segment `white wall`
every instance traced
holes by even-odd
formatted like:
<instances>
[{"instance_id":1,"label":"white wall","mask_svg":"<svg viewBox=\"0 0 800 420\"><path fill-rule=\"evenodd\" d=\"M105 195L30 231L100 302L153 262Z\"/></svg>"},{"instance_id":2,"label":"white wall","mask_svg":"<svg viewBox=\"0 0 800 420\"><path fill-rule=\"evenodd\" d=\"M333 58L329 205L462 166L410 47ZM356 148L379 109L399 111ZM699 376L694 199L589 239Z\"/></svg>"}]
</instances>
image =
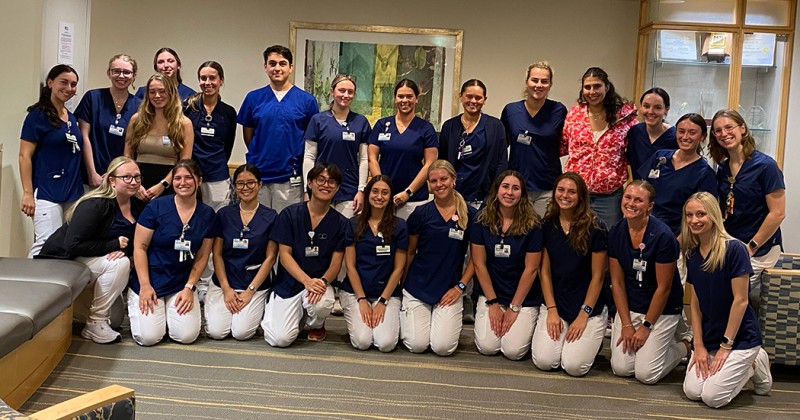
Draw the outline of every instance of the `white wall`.
<instances>
[{"instance_id":1,"label":"white wall","mask_svg":"<svg viewBox=\"0 0 800 420\"><path fill-rule=\"evenodd\" d=\"M792 56L792 70L789 95L789 100L783 171L787 188L786 199L786 218L781 226L783 237L784 247L787 252L800 252L800 214L797 210L800 205L800 196L797 189L800 185L800 167L795 159L800 155L800 121L798 117L800 113L800 40L797 33L800 28L800 9L799 7L796 22L796 31Z\"/></svg>"}]
</instances>

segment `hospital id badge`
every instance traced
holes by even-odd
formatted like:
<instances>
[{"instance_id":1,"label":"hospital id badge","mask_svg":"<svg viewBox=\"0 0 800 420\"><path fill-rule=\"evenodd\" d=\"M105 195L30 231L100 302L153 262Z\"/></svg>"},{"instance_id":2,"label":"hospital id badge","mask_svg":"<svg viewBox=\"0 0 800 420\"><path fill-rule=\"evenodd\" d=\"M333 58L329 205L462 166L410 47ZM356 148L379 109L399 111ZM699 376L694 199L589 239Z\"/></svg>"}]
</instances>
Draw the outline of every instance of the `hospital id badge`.
<instances>
[{"instance_id":1,"label":"hospital id badge","mask_svg":"<svg viewBox=\"0 0 800 420\"><path fill-rule=\"evenodd\" d=\"M215 128L211 127L202 127L201 126L200 131L201 136L212 136L212 138L215 134Z\"/></svg>"},{"instance_id":2,"label":"hospital id badge","mask_svg":"<svg viewBox=\"0 0 800 420\"><path fill-rule=\"evenodd\" d=\"M174 249L180 251L190 251L191 244L191 240L175 240L174 245Z\"/></svg>"},{"instance_id":3,"label":"hospital id badge","mask_svg":"<svg viewBox=\"0 0 800 420\"><path fill-rule=\"evenodd\" d=\"M123 136L124 132L124 127L119 127L114 125L110 125L109 130L108 129L109 134L117 136Z\"/></svg>"},{"instance_id":4,"label":"hospital id badge","mask_svg":"<svg viewBox=\"0 0 800 420\"><path fill-rule=\"evenodd\" d=\"M658 169L651 169L649 173L648 177L654 179L658 179L660 176L660 170Z\"/></svg>"},{"instance_id":5,"label":"hospital id badge","mask_svg":"<svg viewBox=\"0 0 800 420\"><path fill-rule=\"evenodd\" d=\"M249 241L248 239L239 239L235 238L233 239L233 243L232 245L233 249L248 249L248 245Z\"/></svg>"},{"instance_id":6,"label":"hospital id badge","mask_svg":"<svg viewBox=\"0 0 800 420\"><path fill-rule=\"evenodd\" d=\"M497 258L509 258L511 253L511 246L508 244L496 244L494 248L494 256Z\"/></svg>"},{"instance_id":7,"label":"hospital id badge","mask_svg":"<svg viewBox=\"0 0 800 420\"><path fill-rule=\"evenodd\" d=\"M172 144L171 140L170 140L169 136L162 136L162 140L161 138L162 144L164 146L171 146Z\"/></svg>"},{"instance_id":8,"label":"hospital id badge","mask_svg":"<svg viewBox=\"0 0 800 420\"><path fill-rule=\"evenodd\" d=\"M378 141L389 141L391 137L391 133L379 133L378 137Z\"/></svg>"},{"instance_id":9,"label":"hospital id badge","mask_svg":"<svg viewBox=\"0 0 800 420\"><path fill-rule=\"evenodd\" d=\"M391 253L391 246L389 245L377 245L376 248L376 255L379 256L389 256Z\"/></svg>"},{"instance_id":10,"label":"hospital id badge","mask_svg":"<svg viewBox=\"0 0 800 420\"><path fill-rule=\"evenodd\" d=\"M77 137L74 135L70 133L65 133L67 141L73 143L77 143Z\"/></svg>"},{"instance_id":11,"label":"hospital id badge","mask_svg":"<svg viewBox=\"0 0 800 420\"><path fill-rule=\"evenodd\" d=\"M449 230L448 237L452 239L461 240L463 240L464 235L464 231L460 229L454 228L450 228Z\"/></svg>"},{"instance_id":12,"label":"hospital id badge","mask_svg":"<svg viewBox=\"0 0 800 420\"><path fill-rule=\"evenodd\" d=\"M472 145L465 145L462 150L461 153L462 156L467 156L472 154Z\"/></svg>"},{"instance_id":13,"label":"hospital id badge","mask_svg":"<svg viewBox=\"0 0 800 420\"><path fill-rule=\"evenodd\" d=\"M301 186L302 182L302 177L298 176L293 176L289 178L290 185L293 187Z\"/></svg>"},{"instance_id":14,"label":"hospital id badge","mask_svg":"<svg viewBox=\"0 0 800 420\"><path fill-rule=\"evenodd\" d=\"M342 135L342 140L347 141L355 141L356 139L355 133L353 132L343 132Z\"/></svg>"},{"instance_id":15,"label":"hospital id badge","mask_svg":"<svg viewBox=\"0 0 800 420\"><path fill-rule=\"evenodd\" d=\"M531 136L524 134L520 133L517 138L517 142L526 145L530 145L532 138L531 140Z\"/></svg>"},{"instance_id":16,"label":"hospital id badge","mask_svg":"<svg viewBox=\"0 0 800 420\"><path fill-rule=\"evenodd\" d=\"M305 247L305 257L318 257L319 255L319 247L317 246L307 246L309 247Z\"/></svg>"},{"instance_id":17,"label":"hospital id badge","mask_svg":"<svg viewBox=\"0 0 800 420\"><path fill-rule=\"evenodd\" d=\"M636 271L640 272L644 272L646 271L647 261L634 258L636 259L633 260L633 264L632 268Z\"/></svg>"}]
</instances>

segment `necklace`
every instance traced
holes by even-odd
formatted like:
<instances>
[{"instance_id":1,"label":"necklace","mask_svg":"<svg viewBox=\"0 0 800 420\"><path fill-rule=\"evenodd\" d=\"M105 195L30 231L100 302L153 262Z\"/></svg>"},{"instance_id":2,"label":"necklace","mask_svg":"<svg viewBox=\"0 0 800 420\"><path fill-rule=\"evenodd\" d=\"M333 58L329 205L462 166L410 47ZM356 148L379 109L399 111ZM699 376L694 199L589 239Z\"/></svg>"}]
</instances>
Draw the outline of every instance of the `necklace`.
<instances>
[{"instance_id":1,"label":"necklace","mask_svg":"<svg viewBox=\"0 0 800 420\"><path fill-rule=\"evenodd\" d=\"M565 221L561 219L559 219L562 229L566 235L569 235L571 226L571 222L569 221Z\"/></svg>"},{"instance_id":2,"label":"necklace","mask_svg":"<svg viewBox=\"0 0 800 420\"><path fill-rule=\"evenodd\" d=\"M474 121L469 121L469 120L465 118L464 114L463 113L460 119L465 132L467 133L471 133L474 128L480 120L480 116Z\"/></svg>"},{"instance_id":3,"label":"necklace","mask_svg":"<svg viewBox=\"0 0 800 420\"><path fill-rule=\"evenodd\" d=\"M239 207L241 212L247 214L251 214L255 212L258 208L258 203L255 208L251 210L246 210L243 208L241 203L240 202Z\"/></svg>"}]
</instances>

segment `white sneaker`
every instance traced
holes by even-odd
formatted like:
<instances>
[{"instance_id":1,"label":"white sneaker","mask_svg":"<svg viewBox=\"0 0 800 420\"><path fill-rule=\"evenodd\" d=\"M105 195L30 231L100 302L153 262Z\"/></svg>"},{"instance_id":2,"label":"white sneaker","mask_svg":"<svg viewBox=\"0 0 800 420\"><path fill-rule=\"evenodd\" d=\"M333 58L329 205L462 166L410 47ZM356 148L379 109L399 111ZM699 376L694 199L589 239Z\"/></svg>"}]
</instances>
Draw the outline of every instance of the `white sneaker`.
<instances>
[{"instance_id":1,"label":"white sneaker","mask_svg":"<svg viewBox=\"0 0 800 420\"><path fill-rule=\"evenodd\" d=\"M120 334L112 329L111 328L107 321L88 321L84 329L82 330L81 335L83 338L91 340L96 343L102 344L106 344L114 342L120 339Z\"/></svg>"},{"instance_id":2,"label":"white sneaker","mask_svg":"<svg viewBox=\"0 0 800 420\"><path fill-rule=\"evenodd\" d=\"M331 314L335 316L339 316L343 315L343 309L340 302L338 296L335 300L333 310L332 308Z\"/></svg>"},{"instance_id":3,"label":"white sneaker","mask_svg":"<svg viewBox=\"0 0 800 420\"><path fill-rule=\"evenodd\" d=\"M770 367L769 357L766 351L761 347L754 363L754 373L751 379L754 385L754 390L757 395L767 395L770 391L773 383L773 379L771 374Z\"/></svg>"}]
</instances>

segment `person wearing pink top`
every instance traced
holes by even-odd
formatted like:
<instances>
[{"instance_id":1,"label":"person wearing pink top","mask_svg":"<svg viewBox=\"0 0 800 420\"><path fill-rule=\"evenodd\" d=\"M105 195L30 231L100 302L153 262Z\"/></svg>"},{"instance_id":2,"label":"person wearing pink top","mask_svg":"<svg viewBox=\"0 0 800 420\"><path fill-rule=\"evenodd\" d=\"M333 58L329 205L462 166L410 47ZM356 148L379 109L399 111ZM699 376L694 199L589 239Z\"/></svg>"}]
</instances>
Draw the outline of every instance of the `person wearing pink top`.
<instances>
[{"instance_id":1,"label":"person wearing pink top","mask_svg":"<svg viewBox=\"0 0 800 420\"><path fill-rule=\"evenodd\" d=\"M586 181L590 194L590 205L609 228L622 218L620 205L623 185L627 179L626 136L629 129L636 124L636 108L617 93L606 72L599 67L591 67L582 76L582 84L577 103L568 111L562 136L561 153L569 155L564 170L576 172Z\"/></svg>"}]
</instances>

